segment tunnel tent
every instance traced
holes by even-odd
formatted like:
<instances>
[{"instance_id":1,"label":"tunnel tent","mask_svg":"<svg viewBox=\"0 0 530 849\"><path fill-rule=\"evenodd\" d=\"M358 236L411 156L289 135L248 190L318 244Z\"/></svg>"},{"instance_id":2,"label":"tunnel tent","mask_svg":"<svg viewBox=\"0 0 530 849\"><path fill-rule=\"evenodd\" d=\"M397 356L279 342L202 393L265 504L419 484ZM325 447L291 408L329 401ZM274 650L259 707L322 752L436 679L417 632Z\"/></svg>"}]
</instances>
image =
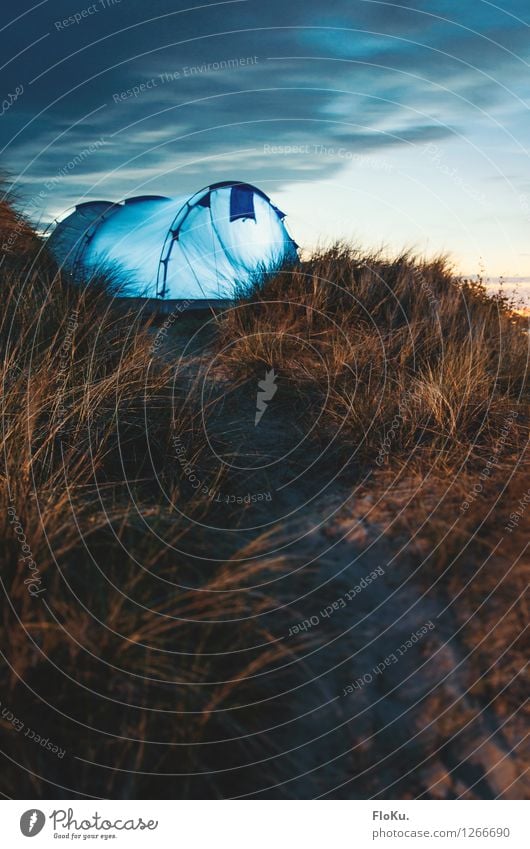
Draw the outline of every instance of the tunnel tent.
<instances>
[{"instance_id":1,"label":"tunnel tent","mask_svg":"<svg viewBox=\"0 0 530 849\"><path fill-rule=\"evenodd\" d=\"M245 183L227 181L209 186L189 198L171 198L147 195L131 198L121 202L93 201L77 205L73 212L57 223L49 238L49 247L59 264L72 271L90 272L105 267L115 268L127 282L125 294L129 296L168 299L225 299L253 284L265 273L272 272L297 258L297 247L287 232L283 214L260 189Z\"/></svg>"}]
</instances>

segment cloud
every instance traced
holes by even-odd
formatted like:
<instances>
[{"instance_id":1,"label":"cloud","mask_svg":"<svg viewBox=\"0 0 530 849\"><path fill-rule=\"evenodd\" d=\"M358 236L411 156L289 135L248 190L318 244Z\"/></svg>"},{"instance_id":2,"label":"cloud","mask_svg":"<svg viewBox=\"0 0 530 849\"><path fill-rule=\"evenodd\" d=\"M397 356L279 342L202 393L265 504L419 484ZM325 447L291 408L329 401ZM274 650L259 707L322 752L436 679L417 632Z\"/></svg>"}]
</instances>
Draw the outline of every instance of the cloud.
<instances>
[{"instance_id":1,"label":"cloud","mask_svg":"<svg viewBox=\"0 0 530 849\"><path fill-rule=\"evenodd\" d=\"M15 178L26 168L21 184L30 192L62 169L74 153L104 136L108 143L58 185L53 201L55 206L67 205L89 192L96 176L97 192L115 198L142 189L186 192L227 175L260 182L326 178L338 174L346 165L345 158L315 155L265 156L266 144L344 147L353 152L382 151L465 135L483 111L497 110L499 102L518 105L510 89L523 65L517 55L527 50L527 29L516 16L529 17L525 3L513 0L507 13L486 2L465 4L443 0L410 0L406 3L336 0L328 11L319 3L277 0L213 4L186 13L171 0L126 0L108 5L78 22L58 29L57 23L75 13L71 0L40 6L8 29L12 54L46 34L45 38L7 66L7 88L22 82L25 94L0 124L0 145L8 144L5 161ZM121 99L116 96L144 85L141 92Z\"/></svg>"}]
</instances>

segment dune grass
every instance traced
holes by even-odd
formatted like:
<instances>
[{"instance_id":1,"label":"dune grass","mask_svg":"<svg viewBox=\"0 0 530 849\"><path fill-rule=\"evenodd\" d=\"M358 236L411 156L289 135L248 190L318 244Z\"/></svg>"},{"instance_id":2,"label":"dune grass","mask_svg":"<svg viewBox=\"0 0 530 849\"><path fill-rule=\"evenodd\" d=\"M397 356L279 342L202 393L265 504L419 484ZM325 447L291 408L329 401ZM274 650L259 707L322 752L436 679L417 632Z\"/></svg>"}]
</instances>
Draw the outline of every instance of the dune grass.
<instances>
[{"instance_id":1,"label":"dune grass","mask_svg":"<svg viewBox=\"0 0 530 849\"><path fill-rule=\"evenodd\" d=\"M76 286L58 271L42 243L8 203L0 207L2 311L0 330L2 409L0 492L3 662L1 676L3 751L0 791L16 797L227 797L285 782L312 765L309 756L284 754L289 742L302 743L310 732L299 719L328 692L319 676L333 663L333 648L310 660L298 657L324 638L309 634L294 647L281 639L293 617L288 606L313 585L311 567L290 573L297 554L267 554L268 532L241 521L247 505L226 507L192 489L186 463L217 492L242 482L242 474L220 462L205 437L205 421L230 421L242 410L239 389L273 368L288 379L277 436L318 408L319 422L291 464L302 467L309 456L350 486L363 476L377 489L414 475L428 493L412 500L400 522L426 524L417 546L427 546L426 582L462 553L462 535L474 539L465 563L481 563L495 522L506 521L523 496L528 432L528 327L504 297L490 295L482 283L458 280L444 260L422 261L407 254L391 260L338 245L276 276L214 321L207 348L182 361L154 349L157 327L117 304L104 280ZM55 757L17 732L5 716L11 713L65 750L64 758ZM525 516L506 538L506 557L517 563L510 599L523 578L521 554ZM270 795L315 795L321 787L315 773ZM464 511L462 505L493 454L484 486ZM444 497L452 512L428 510L430 500L451 480ZM253 472L252 489L270 488L271 473ZM337 783L355 768L340 761L330 771ZM519 629L520 604L507 621L510 634ZM461 518L458 532L447 537L450 514ZM175 450L175 433L185 441L184 463ZM204 393L204 368L210 368L211 396ZM215 532L220 519L237 534ZM312 676L316 682L309 697L304 687ZM456 565L446 583L452 592Z\"/></svg>"}]
</instances>

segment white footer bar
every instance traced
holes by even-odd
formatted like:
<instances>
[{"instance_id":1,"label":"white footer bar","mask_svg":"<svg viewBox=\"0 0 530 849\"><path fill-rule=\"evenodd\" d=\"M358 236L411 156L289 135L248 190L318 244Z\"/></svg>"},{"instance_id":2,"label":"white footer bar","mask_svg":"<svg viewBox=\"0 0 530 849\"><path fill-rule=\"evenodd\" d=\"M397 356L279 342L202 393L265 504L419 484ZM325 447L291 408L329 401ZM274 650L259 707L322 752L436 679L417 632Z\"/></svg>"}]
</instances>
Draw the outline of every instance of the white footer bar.
<instances>
[{"instance_id":1,"label":"white footer bar","mask_svg":"<svg viewBox=\"0 0 530 849\"><path fill-rule=\"evenodd\" d=\"M450 847L454 849L488 846L503 849L527 849L530 845L528 830L528 801L398 801L394 802L352 801L185 801L143 800L122 801L7 800L0 803L1 844L7 848L85 845L170 849L295 849L359 849L394 846L404 849Z\"/></svg>"}]
</instances>

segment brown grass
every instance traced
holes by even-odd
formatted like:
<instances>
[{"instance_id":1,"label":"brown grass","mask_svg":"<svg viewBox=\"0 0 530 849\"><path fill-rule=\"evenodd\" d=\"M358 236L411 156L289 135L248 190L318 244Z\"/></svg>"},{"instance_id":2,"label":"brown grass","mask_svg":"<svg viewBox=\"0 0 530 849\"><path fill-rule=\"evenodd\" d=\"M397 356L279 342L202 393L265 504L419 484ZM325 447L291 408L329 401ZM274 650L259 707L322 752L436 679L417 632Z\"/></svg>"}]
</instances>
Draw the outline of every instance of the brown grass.
<instances>
[{"instance_id":1,"label":"brown grass","mask_svg":"<svg viewBox=\"0 0 530 849\"><path fill-rule=\"evenodd\" d=\"M175 378L172 359L153 356L153 327L117 305L105 280L83 288L62 277L29 227L6 203L0 208L0 238L8 248L0 273L4 296L0 328L2 399L0 517L2 541L2 652L1 703L26 723L67 750L63 761L27 741L2 719L4 760L0 791L21 798L94 795L114 797L222 797L257 791L312 768L322 753L283 754L321 731L313 717L307 727L296 718L317 708L331 686L322 676L335 659L324 652L311 660L298 658L324 637L310 635L294 649L281 638L294 619L287 606L313 585L312 569L289 573L297 554L259 556L268 547L268 531L221 534L202 526L219 520L219 508L192 492L174 455L172 436L184 434L190 460L215 487L232 485L242 477L213 460L202 430L202 357ZM311 407L322 409L321 421L292 467L325 449L320 462L350 481L365 471L432 476L458 475L460 496L492 451L506 473L517 456L526 460L528 337L525 323L502 297L490 297L482 284L457 280L443 260L425 262L406 255L392 261L339 246L277 276L219 321L206 361L216 354L215 391L207 400L207 417L237 415L240 388L270 367L290 377L283 427ZM24 583L28 572L13 525L15 513L45 591L34 599ZM269 794L313 796L322 788L316 774ZM365 762L361 749L352 761L337 760L325 780L338 783ZM447 527L432 520L422 544L434 549ZM438 556L437 575L456 553L454 536ZM506 417L515 409L519 415L499 448ZM224 521L237 529L242 512L224 510ZM424 500L406 515L419 523ZM509 512L516 491L504 496L502 511ZM256 474L252 486L267 486L269 476ZM472 556L479 562L483 552L475 545ZM308 695L306 684L315 675L316 683Z\"/></svg>"},{"instance_id":2,"label":"brown grass","mask_svg":"<svg viewBox=\"0 0 530 849\"><path fill-rule=\"evenodd\" d=\"M510 301L501 295L489 295L483 283L457 279L445 259L424 261L407 254L391 260L381 255L367 255L339 245L279 275L229 313L220 328L220 347L233 370L243 373L269 367L285 373L305 392L309 386L323 405L324 439L341 427L341 448L353 443L365 460L375 459L396 415L398 419L386 457L415 450L431 465L434 454L454 465L472 453L493 446L500 426L513 407L527 411L529 337L527 321L514 313ZM509 441L518 444L525 428L517 427Z\"/></svg>"}]
</instances>

